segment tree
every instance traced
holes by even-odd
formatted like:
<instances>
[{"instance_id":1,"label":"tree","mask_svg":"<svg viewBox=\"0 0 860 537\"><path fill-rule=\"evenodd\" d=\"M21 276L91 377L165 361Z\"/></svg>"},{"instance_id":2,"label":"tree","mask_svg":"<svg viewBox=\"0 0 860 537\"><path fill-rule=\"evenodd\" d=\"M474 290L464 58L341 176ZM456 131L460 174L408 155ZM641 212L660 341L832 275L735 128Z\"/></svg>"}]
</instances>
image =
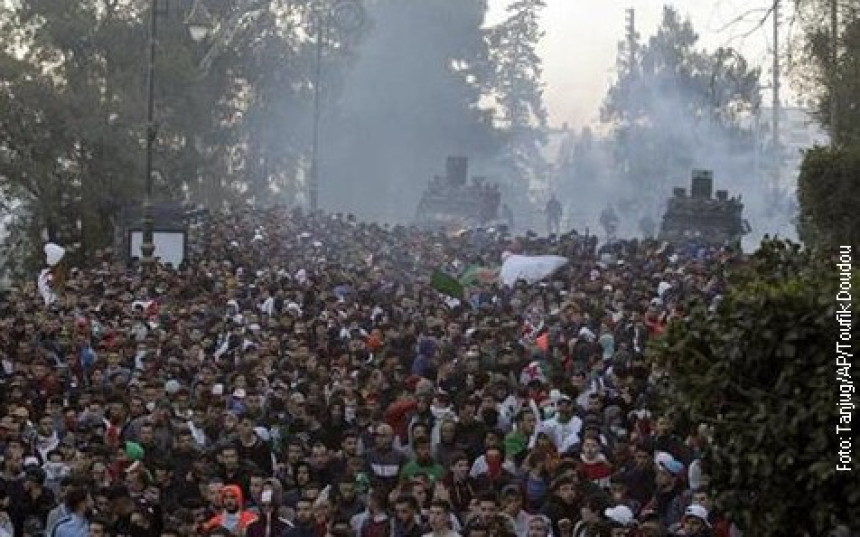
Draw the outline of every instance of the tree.
<instances>
[{"instance_id":1,"label":"tree","mask_svg":"<svg viewBox=\"0 0 860 537\"><path fill-rule=\"evenodd\" d=\"M637 45L638 52L634 64L619 62L625 68L606 95L602 109L602 119L613 127L613 139L619 174L628 185L629 197L651 208L656 207L674 184L686 184L691 168L712 168L718 177L748 177L752 175L754 156L751 133L741 127L741 120L752 115L759 105L759 70L750 68L744 57L729 48L710 52L697 49L698 37L689 20L683 20L673 8L664 7L662 21L655 35L643 46Z\"/></svg>"},{"instance_id":2,"label":"tree","mask_svg":"<svg viewBox=\"0 0 860 537\"><path fill-rule=\"evenodd\" d=\"M343 83L344 90L334 110L327 110L323 117L320 197L323 207L364 214L379 220L411 221L422 190L433 176L442 170L447 155L471 156L474 170L476 161L497 154L499 143L493 128L491 112L480 105L486 82L487 51L482 32L487 3L481 0L380 0L367 5L368 32Z\"/></svg>"},{"instance_id":3,"label":"tree","mask_svg":"<svg viewBox=\"0 0 860 537\"><path fill-rule=\"evenodd\" d=\"M837 472L840 437L836 433L841 399L837 376L851 367L840 369L836 345L840 340L836 309L840 278L834 269L839 257L801 251L799 245L767 240L747 264L729 270L729 290L713 314L701 303L692 306L689 320L672 324L665 338L650 350L654 362L668 373L664 396L670 410L694 424L707 423L713 427L711 446L702 463L720 503L747 535L780 536L827 535L827 531L840 524L855 528L860 520L860 494L853 472ZM850 279L855 290L860 281L855 272ZM844 352L850 352L850 339ZM851 357L841 361L851 364Z\"/></svg>"},{"instance_id":4,"label":"tree","mask_svg":"<svg viewBox=\"0 0 860 537\"><path fill-rule=\"evenodd\" d=\"M112 244L115 218L124 206L139 206L144 188L143 165L145 130L147 45L151 2L143 0L84 0L63 4L47 0L22 0L0 6L0 28L5 36L0 50L0 105L5 113L0 125L0 191L23 217L13 227L14 235L6 245L30 250L7 256L7 260L37 260L43 234L74 248L70 256L76 263L85 260L92 251ZM157 17L159 30L156 64L155 102L157 133L154 154L156 200L189 201L217 209L245 200L270 200L274 195L287 202L300 189L301 171L305 166L310 128L301 129L300 118L309 116L314 50L306 30L308 3L282 0L237 3L224 0L206 1L205 5L218 25L218 33L199 45L192 40L183 20L193 1L161 2Z\"/></svg>"},{"instance_id":5,"label":"tree","mask_svg":"<svg viewBox=\"0 0 860 537\"><path fill-rule=\"evenodd\" d=\"M836 2L837 18L836 35L834 39L831 19L833 4L830 0L796 0L798 10L804 23L802 45L795 56L792 72L795 84L803 95L815 101L815 112L819 121L835 138L834 143L850 145L860 143L860 69L860 8L848 2Z\"/></svg>"},{"instance_id":6,"label":"tree","mask_svg":"<svg viewBox=\"0 0 860 537\"><path fill-rule=\"evenodd\" d=\"M798 194L800 206L799 230L801 239L807 244L827 248L834 248L845 243L856 248L860 248L860 217L857 213L857 208L860 204L860 188L857 184L857 177L860 170L860 146L856 145L848 147L816 147L805 153L798 181Z\"/></svg>"},{"instance_id":7,"label":"tree","mask_svg":"<svg viewBox=\"0 0 860 537\"><path fill-rule=\"evenodd\" d=\"M542 62L536 50L536 46L544 34L539 25L539 11L545 7L545 0L519 0L507 6L508 18L487 31L487 38L491 75L489 92L495 99L497 125L504 144L504 150L501 167L506 173L505 183L518 186L521 194L525 192L530 181L545 179L548 172L548 165L541 151L541 147L546 141L547 113L543 101Z\"/></svg>"}]
</instances>

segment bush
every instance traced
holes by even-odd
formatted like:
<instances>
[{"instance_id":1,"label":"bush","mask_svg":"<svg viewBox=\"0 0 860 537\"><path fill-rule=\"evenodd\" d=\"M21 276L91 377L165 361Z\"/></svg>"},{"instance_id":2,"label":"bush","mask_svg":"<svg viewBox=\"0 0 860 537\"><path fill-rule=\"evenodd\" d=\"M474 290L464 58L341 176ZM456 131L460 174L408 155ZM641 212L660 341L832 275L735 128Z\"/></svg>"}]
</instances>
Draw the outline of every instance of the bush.
<instances>
[{"instance_id":1,"label":"bush","mask_svg":"<svg viewBox=\"0 0 860 537\"><path fill-rule=\"evenodd\" d=\"M669 381L664 395L672 411L693 422L713 425L712 445L703 461L718 502L749 536L823 535L838 523L856 528L860 522L860 489L857 485L856 462L854 472L836 472L838 441L835 429L837 422L836 345L838 330L835 314L838 279L834 258L806 251L794 244L773 241L763 243L761 249L730 275L731 289L714 313L703 305L693 306L689 320L672 324L665 338L653 346L651 358L668 371ZM855 276L853 289L860 283Z\"/></svg>"}]
</instances>

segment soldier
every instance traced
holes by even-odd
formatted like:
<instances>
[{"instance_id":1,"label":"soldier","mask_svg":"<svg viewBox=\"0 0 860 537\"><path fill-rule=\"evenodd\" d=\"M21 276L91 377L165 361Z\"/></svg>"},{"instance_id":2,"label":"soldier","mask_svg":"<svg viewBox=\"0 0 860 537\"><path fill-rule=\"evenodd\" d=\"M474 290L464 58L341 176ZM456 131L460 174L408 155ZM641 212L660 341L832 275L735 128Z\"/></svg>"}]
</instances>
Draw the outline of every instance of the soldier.
<instances>
[{"instance_id":1,"label":"soldier","mask_svg":"<svg viewBox=\"0 0 860 537\"><path fill-rule=\"evenodd\" d=\"M600 218L600 222L606 233L608 239L614 239L618 223L618 217L612 205L610 203L601 213Z\"/></svg>"},{"instance_id":2,"label":"soldier","mask_svg":"<svg viewBox=\"0 0 860 537\"><path fill-rule=\"evenodd\" d=\"M548 234L556 234L556 235L560 233L560 222L562 214L562 206L553 193L546 206Z\"/></svg>"}]
</instances>

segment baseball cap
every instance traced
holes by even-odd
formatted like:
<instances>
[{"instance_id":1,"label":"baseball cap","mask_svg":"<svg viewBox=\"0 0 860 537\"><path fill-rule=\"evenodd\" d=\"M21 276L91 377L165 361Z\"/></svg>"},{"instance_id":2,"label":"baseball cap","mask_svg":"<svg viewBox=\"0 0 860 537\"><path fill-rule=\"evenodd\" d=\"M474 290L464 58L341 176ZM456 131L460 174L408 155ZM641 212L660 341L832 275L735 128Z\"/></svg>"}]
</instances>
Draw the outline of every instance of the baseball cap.
<instances>
[{"instance_id":1,"label":"baseball cap","mask_svg":"<svg viewBox=\"0 0 860 537\"><path fill-rule=\"evenodd\" d=\"M708 513L707 509L703 506L698 504L692 504L685 509L684 517L693 517L698 518L704 522L706 526L710 527L711 526L708 520Z\"/></svg>"}]
</instances>

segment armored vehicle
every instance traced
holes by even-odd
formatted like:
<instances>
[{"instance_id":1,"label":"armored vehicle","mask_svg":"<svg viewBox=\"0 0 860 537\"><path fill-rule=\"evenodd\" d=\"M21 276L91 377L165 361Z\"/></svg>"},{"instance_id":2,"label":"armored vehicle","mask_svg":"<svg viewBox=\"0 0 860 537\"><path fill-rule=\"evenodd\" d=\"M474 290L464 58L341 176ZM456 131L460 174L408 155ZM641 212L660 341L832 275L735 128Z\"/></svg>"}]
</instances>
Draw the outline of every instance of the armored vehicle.
<instances>
[{"instance_id":1,"label":"armored vehicle","mask_svg":"<svg viewBox=\"0 0 860 537\"><path fill-rule=\"evenodd\" d=\"M668 200L659 235L659 239L672 243L696 242L706 245L720 246L728 244L736 245L740 243L742 236L750 231L750 225L742 218L743 205L739 196L729 198L727 190L717 190L712 198L713 182L713 172L709 170L693 170L690 194L688 197L685 188L680 187L673 189L673 196Z\"/></svg>"},{"instance_id":2,"label":"armored vehicle","mask_svg":"<svg viewBox=\"0 0 860 537\"><path fill-rule=\"evenodd\" d=\"M501 194L498 185L488 183L484 177L473 177L469 182L468 169L468 157L447 157L446 176L436 176L430 181L419 202L415 220L417 225L426 229L449 231L485 226L497 220L501 198Z\"/></svg>"}]
</instances>

